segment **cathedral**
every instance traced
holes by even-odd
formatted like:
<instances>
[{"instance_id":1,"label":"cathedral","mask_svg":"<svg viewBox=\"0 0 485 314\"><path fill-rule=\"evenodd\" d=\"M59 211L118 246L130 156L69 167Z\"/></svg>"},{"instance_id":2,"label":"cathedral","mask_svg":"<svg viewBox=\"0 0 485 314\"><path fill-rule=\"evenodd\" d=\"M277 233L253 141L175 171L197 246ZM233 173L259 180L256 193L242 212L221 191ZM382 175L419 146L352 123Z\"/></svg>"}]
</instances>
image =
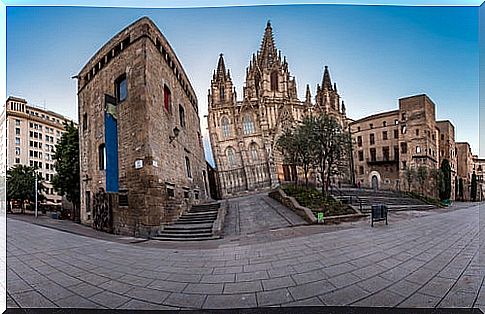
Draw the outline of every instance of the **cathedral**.
<instances>
[{"instance_id":1,"label":"cathedral","mask_svg":"<svg viewBox=\"0 0 485 314\"><path fill-rule=\"evenodd\" d=\"M296 176L297 168L284 164L282 157L275 146L278 137L286 127L294 125L308 115L324 112L333 116L346 128L348 121L345 111L345 106L338 93L336 83L332 84L327 66L325 66L321 85L317 85L315 98L313 103L309 85L306 86L306 96L303 101L298 98L295 78L290 75L287 61L276 48L271 24L268 20L259 52L253 55L246 70L246 79L242 99L238 99L232 81L230 72L225 66L223 55L219 56L217 68L214 72L208 95L208 126L213 156L219 177L222 197L237 195L278 186L281 182L290 181Z\"/></svg>"}]
</instances>

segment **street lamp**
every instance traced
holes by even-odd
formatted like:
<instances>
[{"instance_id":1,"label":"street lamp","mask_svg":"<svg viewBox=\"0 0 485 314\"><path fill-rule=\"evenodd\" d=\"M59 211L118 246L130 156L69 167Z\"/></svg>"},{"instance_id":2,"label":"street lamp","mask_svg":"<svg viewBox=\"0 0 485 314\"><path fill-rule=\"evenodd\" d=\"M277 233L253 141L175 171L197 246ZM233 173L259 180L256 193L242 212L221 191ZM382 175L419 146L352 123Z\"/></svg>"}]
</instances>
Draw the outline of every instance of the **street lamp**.
<instances>
[{"instance_id":1,"label":"street lamp","mask_svg":"<svg viewBox=\"0 0 485 314\"><path fill-rule=\"evenodd\" d=\"M35 218L39 217L38 216L38 180L37 171L34 171L35 181L35 190Z\"/></svg>"}]
</instances>

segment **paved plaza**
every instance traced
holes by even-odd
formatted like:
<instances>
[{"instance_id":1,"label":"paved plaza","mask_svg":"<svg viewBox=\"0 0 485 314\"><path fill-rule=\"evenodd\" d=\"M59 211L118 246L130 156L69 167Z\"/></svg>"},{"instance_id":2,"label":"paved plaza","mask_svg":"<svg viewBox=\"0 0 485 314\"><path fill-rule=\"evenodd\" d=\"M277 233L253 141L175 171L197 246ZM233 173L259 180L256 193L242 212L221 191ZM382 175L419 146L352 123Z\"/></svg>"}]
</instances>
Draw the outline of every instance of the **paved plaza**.
<instances>
[{"instance_id":1,"label":"paved plaza","mask_svg":"<svg viewBox=\"0 0 485 314\"><path fill-rule=\"evenodd\" d=\"M408 307L485 307L484 277L478 254L484 247L479 235L479 222L485 222L477 206L398 219L391 218L388 226L378 222L373 229L364 221L342 227L326 226L306 226L288 227L294 224L276 212L268 217L274 223L256 222L254 230L247 230L250 222L247 215L228 217L228 224L234 227L225 240L177 248L173 244L151 241L131 244L119 236L109 235L101 239L60 231L17 219L8 218L7 243L7 301L9 307L69 307L138 309L219 308L318 305L334 305ZM263 237L266 241L244 241L235 236L260 231L262 235L271 233L268 229L286 226L281 232L298 236ZM259 205L247 197L231 203L253 207ZM246 221L238 226L230 220ZM306 234L300 230L313 230Z\"/></svg>"}]
</instances>

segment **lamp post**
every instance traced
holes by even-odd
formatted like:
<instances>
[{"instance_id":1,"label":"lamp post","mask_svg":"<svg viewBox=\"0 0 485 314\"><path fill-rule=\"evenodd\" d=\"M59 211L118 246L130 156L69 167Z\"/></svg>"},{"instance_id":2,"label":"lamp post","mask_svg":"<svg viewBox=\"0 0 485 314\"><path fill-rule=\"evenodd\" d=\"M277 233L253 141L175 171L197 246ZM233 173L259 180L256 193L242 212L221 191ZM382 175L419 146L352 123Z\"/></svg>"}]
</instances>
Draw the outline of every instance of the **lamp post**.
<instances>
[{"instance_id":1,"label":"lamp post","mask_svg":"<svg viewBox=\"0 0 485 314\"><path fill-rule=\"evenodd\" d=\"M38 216L38 182L37 171L34 171L35 179L35 218L39 217Z\"/></svg>"}]
</instances>

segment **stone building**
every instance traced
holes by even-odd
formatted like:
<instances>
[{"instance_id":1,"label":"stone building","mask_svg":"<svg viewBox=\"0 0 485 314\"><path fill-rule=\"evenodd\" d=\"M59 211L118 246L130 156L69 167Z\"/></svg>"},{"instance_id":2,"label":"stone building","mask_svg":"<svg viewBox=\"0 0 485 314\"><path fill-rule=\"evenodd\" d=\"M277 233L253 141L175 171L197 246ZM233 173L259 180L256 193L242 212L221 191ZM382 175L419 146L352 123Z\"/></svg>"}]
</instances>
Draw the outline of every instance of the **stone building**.
<instances>
[{"instance_id":1,"label":"stone building","mask_svg":"<svg viewBox=\"0 0 485 314\"><path fill-rule=\"evenodd\" d=\"M440 168L444 159L447 159L450 165L451 171L451 199L456 199L455 192L455 186L457 166L458 159L457 158L455 140L455 129L453 124L448 120L443 120L436 123L439 130L439 166Z\"/></svg>"},{"instance_id":2,"label":"stone building","mask_svg":"<svg viewBox=\"0 0 485 314\"><path fill-rule=\"evenodd\" d=\"M485 170L485 158L480 158L476 155L474 155L473 158L473 171L476 175L477 179L477 196L476 200L481 201L485 200L485 182L484 178Z\"/></svg>"},{"instance_id":3,"label":"stone building","mask_svg":"<svg viewBox=\"0 0 485 314\"><path fill-rule=\"evenodd\" d=\"M49 207L60 207L62 202L62 197L55 192L51 182L52 179L56 173L55 168L54 153L55 145L59 142L62 135L65 132L64 123L74 122L71 119L46 109L30 104L24 99L17 97L11 96L8 97L2 119L5 124L6 136L2 143L6 143L7 147L5 157L7 169L17 165L24 165L38 168L38 173L42 176L45 189L43 193L46 198L42 204Z\"/></svg>"},{"instance_id":4,"label":"stone building","mask_svg":"<svg viewBox=\"0 0 485 314\"><path fill-rule=\"evenodd\" d=\"M219 56L217 68L214 72L208 94L208 127L212 150L219 178L222 197L273 187L284 181L290 181L296 174L296 168L283 164L283 159L275 148L275 143L283 129L300 121L306 115L323 111L334 116L342 123L346 122L345 108L337 91L336 84L332 85L328 68L325 67L322 84L317 86L315 103L312 103L310 89L307 84L305 101L298 100L296 81L290 74L288 63L275 46L272 27L268 21L259 51L253 54L246 72L246 77L242 98L238 100L230 72L225 66L223 54Z\"/></svg>"},{"instance_id":5,"label":"stone building","mask_svg":"<svg viewBox=\"0 0 485 314\"><path fill-rule=\"evenodd\" d=\"M399 109L370 116L351 122L350 126L353 139L355 143L353 152L353 156L356 182L360 182L361 186L378 189L406 190L409 188L406 178L406 169L423 166L430 171L439 168L440 156L440 129L437 125L441 125L446 132L443 136L443 141L450 139L450 143L454 143L454 130L451 124L436 122L435 115L435 105L427 95L417 95L399 99ZM431 184L426 184L424 193L434 195L436 190ZM418 188L415 183L414 189Z\"/></svg>"},{"instance_id":6,"label":"stone building","mask_svg":"<svg viewBox=\"0 0 485 314\"><path fill-rule=\"evenodd\" d=\"M470 200L471 184L472 175L474 170L474 166L473 155L469 143L465 142L456 142L456 152L458 160L457 167L457 179L459 180L461 179L463 183L463 200Z\"/></svg>"},{"instance_id":7,"label":"stone building","mask_svg":"<svg viewBox=\"0 0 485 314\"><path fill-rule=\"evenodd\" d=\"M111 195L107 214L110 218L113 232L138 236L154 236L164 224L172 222L193 204L205 199L208 195L207 167L204 157L196 95L179 59L165 37L149 18L144 17L130 25L112 38L89 60L78 75L78 97L80 124L81 219L86 225L97 221L93 201L101 190Z\"/></svg>"}]
</instances>

